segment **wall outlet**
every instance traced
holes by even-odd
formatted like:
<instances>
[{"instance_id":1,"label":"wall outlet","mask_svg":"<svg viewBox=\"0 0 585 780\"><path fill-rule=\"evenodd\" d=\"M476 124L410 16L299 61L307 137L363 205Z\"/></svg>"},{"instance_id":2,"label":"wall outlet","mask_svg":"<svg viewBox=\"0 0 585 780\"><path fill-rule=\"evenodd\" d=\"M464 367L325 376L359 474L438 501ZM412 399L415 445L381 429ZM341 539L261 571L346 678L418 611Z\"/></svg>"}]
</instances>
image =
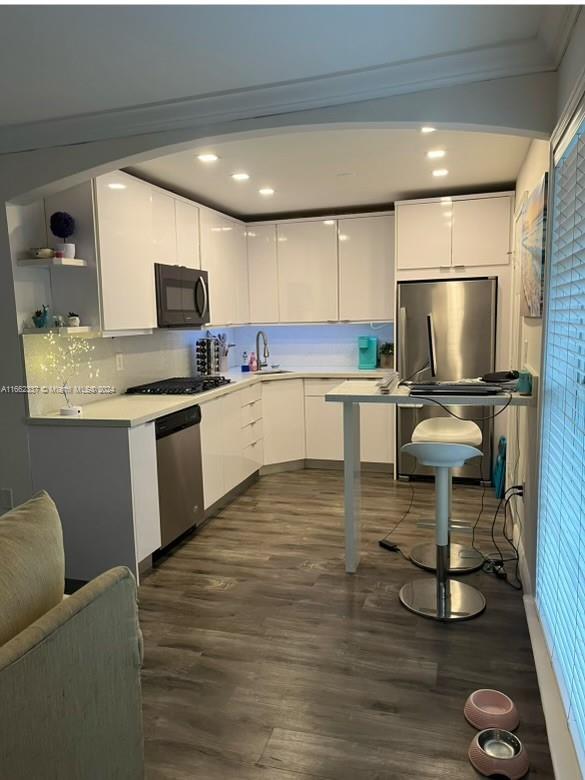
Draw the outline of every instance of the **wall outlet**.
<instances>
[{"instance_id":1,"label":"wall outlet","mask_svg":"<svg viewBox=\"0 0 585 780\"><path fill-rule=\"evenodd\" d=\"M11 488L0 488L0 512L7 511L13 508L14 504L13 499L13 492Z\"/></svg>"},{"instance_id":2,"label":"wall outlet","mask_svg":"<svg viewBox=\"0 0 585 780\"><path fill-rule=\"evenodd\" d=\"M119 371L123 371L124 369L124 357L123 353L116 353L115 356L115 360L116 370Z\"/></svg>"}]
</instances>

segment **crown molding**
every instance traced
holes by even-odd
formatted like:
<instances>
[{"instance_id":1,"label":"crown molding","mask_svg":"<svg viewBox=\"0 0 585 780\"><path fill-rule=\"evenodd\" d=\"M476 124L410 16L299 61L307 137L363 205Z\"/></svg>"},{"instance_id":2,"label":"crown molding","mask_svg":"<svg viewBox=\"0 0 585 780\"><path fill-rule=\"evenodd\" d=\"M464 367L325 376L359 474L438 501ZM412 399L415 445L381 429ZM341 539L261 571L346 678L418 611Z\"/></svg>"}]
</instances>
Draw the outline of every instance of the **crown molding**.
<instances>
[{"instance_id":1,"label":"crown molding","mask_svg":"<svg viewBox=\"0 0 585 780\"><path fill-rule=\"evenodd\" d=\"M555 69L559 66L568 45L571 34L582 9L580 5L564 6L546 6L543 10L543 15L538 29L537 38L544 46Z\"/></svg>"},{"instance_id":2,"label":"crown molding","mask_svg":"<svg viewBox=\"0 0 585 780\"><path fill-rule=\"evenodd\" d=\"M412 60L318 77L144 105L129 108L0 127L0 154L7 154L190 128L195 129L215 124L339 105L477 82L550 71L555 69L549 52L540 39L534 38L502 45Z\"/></svg>"}]
</instances>

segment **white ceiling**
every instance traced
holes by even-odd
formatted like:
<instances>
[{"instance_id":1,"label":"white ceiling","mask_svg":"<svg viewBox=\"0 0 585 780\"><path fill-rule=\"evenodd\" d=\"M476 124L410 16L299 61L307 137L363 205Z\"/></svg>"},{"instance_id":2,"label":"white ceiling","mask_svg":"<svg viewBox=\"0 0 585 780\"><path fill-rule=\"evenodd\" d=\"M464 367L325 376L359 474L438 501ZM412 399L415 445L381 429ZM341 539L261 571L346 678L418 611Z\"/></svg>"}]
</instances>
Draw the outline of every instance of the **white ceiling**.
<instances>
[{"instance_id":1,"label":"white ceiling","mask_svg":"<svg viewBox=\"0 0 585 780\"><path fill-rule=\"evenodd\" d=\"M159 158L136 166L129 170L156 183L233 214L243 216L316 210L338 210L344 208L382 204L423 194L479 189L506 184L515 180L531 139L508 135L439 130L426 136L417 130L375 129L357 129L353 128L298 131L230 140ZM220 158L217 162L205 164L197 160L197 153L214 151ZM430 161L425 156L428 150L438 148L447 151L445 159ZM232 181L231 173L245 170L251 177L245 182ZM266 198L259 195L258 188L270 185L275 191L274 196ZM431 171L436 168L448 168L449 174L445 178L434 178Z\"/></svg>"},{"instance_id":2,"label":"white ceiling","mask_svg":"<svg viewBox=\"0 0 585 780\"><path fill-rule=\"evenodd\" d=\"M351 71L389 67L388 83L394 79L423 88L444 73L451 78L465 70L469 79L484 79L486 51L497 61L498 76L555 69L568 7L487 5L481 6L326 6L74 6L5 6L0 7L2 42L0 49L0 126L118 109L296 80L312 79ZM493 78L497 67L491 63Z\"/></svg>"}]
</instances>

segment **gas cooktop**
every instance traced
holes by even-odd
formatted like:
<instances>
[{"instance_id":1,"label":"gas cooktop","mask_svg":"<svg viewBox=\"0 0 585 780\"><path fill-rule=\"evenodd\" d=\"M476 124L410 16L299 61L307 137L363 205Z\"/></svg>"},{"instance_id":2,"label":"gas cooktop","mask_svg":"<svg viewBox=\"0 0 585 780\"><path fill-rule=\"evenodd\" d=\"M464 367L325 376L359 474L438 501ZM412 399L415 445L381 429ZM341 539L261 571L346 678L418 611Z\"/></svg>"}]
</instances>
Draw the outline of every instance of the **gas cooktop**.
<instances>
[{"instance_id":1,"label":"gas cooktop","mask_svg":"<svg viewBox=\"0 0 585 780\"><path fill-rule=\"evenodd\" d=\"M220 375L206 376L200 375L193 377L177 377L142 385L132 387L127 389L126 394L176 394L193 395L211 390L228 384L232 381Z\"/></svg>"}]
</instances>

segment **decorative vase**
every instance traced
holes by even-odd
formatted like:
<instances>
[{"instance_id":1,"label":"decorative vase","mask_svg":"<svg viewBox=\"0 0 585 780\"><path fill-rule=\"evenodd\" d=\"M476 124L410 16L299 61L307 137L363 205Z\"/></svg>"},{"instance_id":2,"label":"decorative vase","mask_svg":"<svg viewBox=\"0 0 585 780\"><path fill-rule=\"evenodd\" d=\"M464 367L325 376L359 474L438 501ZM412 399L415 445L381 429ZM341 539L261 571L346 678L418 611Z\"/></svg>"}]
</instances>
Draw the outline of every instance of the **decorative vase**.
<instances>
[{"instance_id":1,"label":"decorative vase","mask_svg":"<svg viewBox=\"0 0 585 780\"><path fill-rule=\"evenodd\" d=\"M70 327L79 327L80 325L80 317L78 316L69 316L67 319L67 325Z\"/></svg>"},{"instance_id":2,"label":"decorative vase","mask_svg":"<svg viewBox=\"0 0 585 780\"><path fill-rule=\"evenodd\" d=\"M39 315L33 315L32 320L35 327L40 329L48 327L49 323L49 311L47 307L43 305L42 313Z\"/></svg>"},{"instance_id":3,"label":"decorative vase","mask_svg":"<svg viewBox=\"0 0 585 780\"><path fill-rule=\"evenodd\" d=\"M71 259L75 258L75 253L76 245L73 243L58 243L55 248L55 252L56 256Z\"/></svg>"}]
</instances>

